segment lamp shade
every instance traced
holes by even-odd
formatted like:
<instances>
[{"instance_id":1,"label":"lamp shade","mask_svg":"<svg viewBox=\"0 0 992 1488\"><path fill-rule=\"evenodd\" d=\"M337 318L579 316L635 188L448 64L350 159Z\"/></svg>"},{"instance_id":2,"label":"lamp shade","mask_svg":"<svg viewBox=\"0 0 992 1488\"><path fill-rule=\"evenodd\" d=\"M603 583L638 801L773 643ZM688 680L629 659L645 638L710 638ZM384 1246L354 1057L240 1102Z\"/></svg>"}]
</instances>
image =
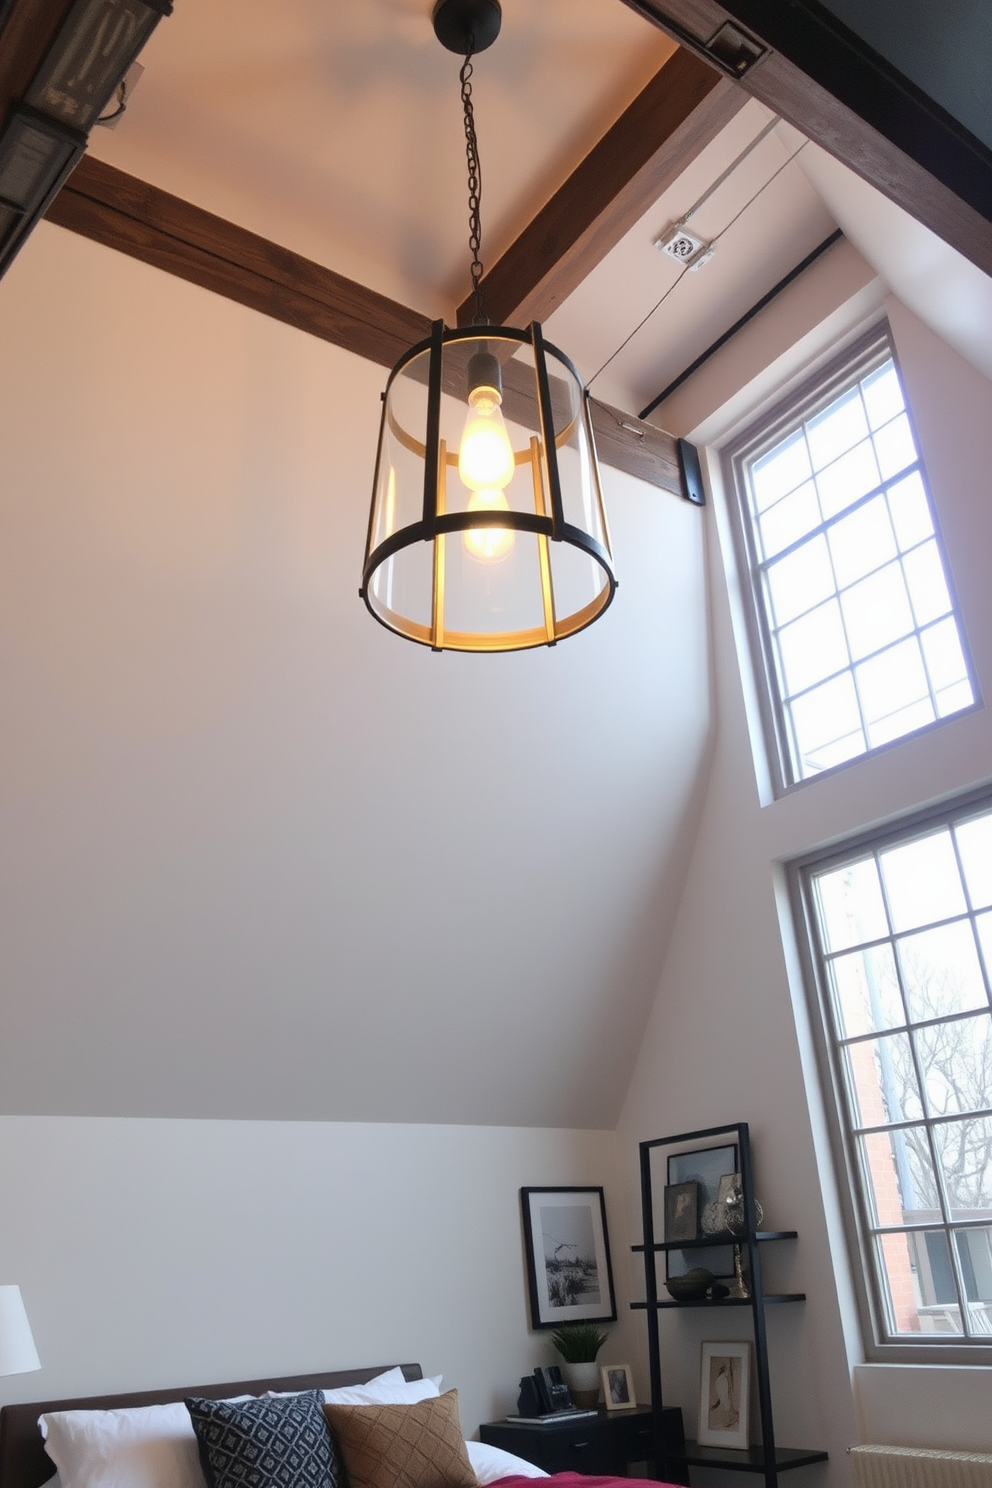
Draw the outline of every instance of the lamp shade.
<instances>
[{"instance_id":1,"label":"lamp shade","mask_svg":"<svg viewBox=\"0 0 992 1488\"><path fill-rule=\"evenodd\" d=\"M385 391L361 594L374 617L392 631L437 650L506 651L553 644L591 624L611 602L616 584L587 396L571 361L545 340L537 322L525 330L477 325L450 331L437 321L429 339L410 349L393 368Z\"/></svg>"},{"instance_id":2,"label":"lamp shade","mask_svg":"<svg viewBox=\"0 0 992 1488\"><path fill-rule=\"evenodd\" d=\"M0 1285L0 1376L29 1372L40 1369L41 1365L18 1285Z\"/></svg>"}]
</instances>

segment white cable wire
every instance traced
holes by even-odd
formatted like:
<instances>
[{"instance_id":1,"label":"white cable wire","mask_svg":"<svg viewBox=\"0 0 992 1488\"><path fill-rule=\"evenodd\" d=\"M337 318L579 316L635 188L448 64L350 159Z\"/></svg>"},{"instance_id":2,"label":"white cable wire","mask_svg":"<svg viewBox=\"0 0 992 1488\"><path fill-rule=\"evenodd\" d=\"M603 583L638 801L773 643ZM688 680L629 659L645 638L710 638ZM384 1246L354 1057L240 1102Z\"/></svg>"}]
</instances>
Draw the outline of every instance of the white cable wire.
<instances>
[{"instance_id":1,"label":"white cable wire","mask_svg":"<svg viewBox=\"0 0 992 1488\"><path fill-rule=\"evenodd\" d=\"M673 291L692 265L682 265L681 272L661 297L607 359L586 382L586 387L591 388L592 384L649 321ZM784 161L711 241L711 244L715 246L744 213L793 161L810 141L804 140L802 144ZM757 142L757 138L739 159L744 159ZM721 183L734 167L730 167L720 179ZM719 181L707 193L711 195ZM769 131L766 129L760 138Z\"/></svg>"}]
</instances>

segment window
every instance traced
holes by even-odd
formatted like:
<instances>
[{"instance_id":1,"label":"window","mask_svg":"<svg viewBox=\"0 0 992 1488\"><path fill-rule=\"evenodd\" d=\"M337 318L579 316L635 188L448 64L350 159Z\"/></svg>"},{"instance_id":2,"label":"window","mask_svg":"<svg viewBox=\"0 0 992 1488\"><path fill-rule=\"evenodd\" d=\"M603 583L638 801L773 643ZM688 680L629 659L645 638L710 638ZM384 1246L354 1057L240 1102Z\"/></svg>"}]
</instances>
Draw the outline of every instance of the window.
<instances>
[{"instance_id":1,"label":"window","mask_svg":"<svg viewBox=\"0 0 992 1488\"><path fill-rule=\"evenodd\" d=\"M975 698L916 441L887 335L876 332L868 344L752 433L731 456L743 519L746 564L752 576L757 626L768 686L781 785L795 784L972 705Z\"/></svg>"},{"instance_id":2,"label":"window","mask_svg":"<svg viewBox=\"0 0 992 1488\"><path fill-rule=\"evenodd\" d=\"M992 966L992 800L987 796L858 848L801 866L798 876L811 942L867 1290L864 1298L877 1344L932 1345L941 1343L992 1348L992 1008L989 977Z\"/></svg>"}]
</instances>

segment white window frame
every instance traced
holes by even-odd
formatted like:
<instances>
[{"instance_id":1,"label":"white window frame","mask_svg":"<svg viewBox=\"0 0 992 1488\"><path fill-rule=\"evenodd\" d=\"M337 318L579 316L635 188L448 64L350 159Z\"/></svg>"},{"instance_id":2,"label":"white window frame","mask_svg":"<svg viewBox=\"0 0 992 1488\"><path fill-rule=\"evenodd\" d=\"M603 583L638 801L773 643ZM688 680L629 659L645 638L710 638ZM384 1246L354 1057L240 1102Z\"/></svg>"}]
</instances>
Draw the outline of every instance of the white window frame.
<instances>
[{"instance_id":1,"label":"white window frame","mask_svg":"<svg viewBox=\"0 0 992 1488\"><path fill-rule=\"evenodd\" d=\"M787 864L787 878L811 1020L838 1186L838 1195L850 1256L865 1355L868 1362L992 1366L992 1340L952 1333L893 1334L889 1329L883 1289L874 1258L875 1237L882 1227L872 1221L870 1200L863 1182L856 1148L858 1128L849 1109L843 1065L845 1038L836 1026L826 964L827 956L820 941L813 877L875 851L881 851L992 810L992 788L988 786L890 824L851 837L829 849L807 854ZM949 1233L969 1228L969 1222L926 1221L926 1230ZM927 1114L913 1124L935 1126L941 1119ZM985 966L986 981L992 978L992 966ZM974 1221L992 1227L992 1221ZM959 1262L955 1267L961 1285Z\"/></svg>"},{"instance_id":2,"label":"white window frame","mask_svg":"<svg viewBox=\"0 0 992 1488\"><path fill-rule=\"evenodd\" d=\"M761 567L751 518L744 467L785 437L796 425L833 401L845 388L869 374L874 366L891 357L903 382L895 347L886 321L881 321L793 392L777 402L726 449L723 455L728 487L736 494L730 503L735 554L742 581L749 643L757 674L759 706L775 796L783 796L836 773L976 710L983 705L961 611L953 583L919 439L907 398L906 410L919 458L919 471L930 507L933 527L973 696L971 704L803 778L794 771L767 608L761 590ZM869 493L860 500L865 503L875 493Z\"/></svg>"}]
</instances>

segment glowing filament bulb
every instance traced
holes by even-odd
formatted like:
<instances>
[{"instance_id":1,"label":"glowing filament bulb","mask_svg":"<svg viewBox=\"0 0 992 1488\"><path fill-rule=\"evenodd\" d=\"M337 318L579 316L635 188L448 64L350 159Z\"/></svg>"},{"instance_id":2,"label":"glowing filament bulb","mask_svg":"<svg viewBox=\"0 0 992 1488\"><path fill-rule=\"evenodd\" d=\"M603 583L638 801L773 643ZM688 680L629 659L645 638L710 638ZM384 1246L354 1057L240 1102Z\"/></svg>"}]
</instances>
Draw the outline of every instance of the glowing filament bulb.
<instances>
[{"instance_id":1,"label":"glowing filament bulb","mask_svg":"<svg viewBox=\"0 0 992 1488\"><path fill-rule=\"evenodd\" d=\"M469 393L469 409L459 450L459 475L464 485L471 490L503 489L511 481L514 471L514 457L500 407L501 396L493 387L479 386Z\"/></svg>"},{"instance_id":2,"label":"glowing filament bulb","mask_svg":"<svg viewBox=\"0 0 992 1488\"><path fill-rule=\"evenodd\" d=\"M511 529L496 527L479 527L463 533L465 547L472 557L485 561L495 561L504 557L512 550L516 535ZM468 511L490 510L509 511L508 503L504 491L497 489L473 491L468 503Z\"/></svg>"},{"instance_id":3,"label":"glowing filament bulb","mask_svg":"<svg viewBox=\"0 0 992 1488\"><path fill-rule=\"evenodd\" d=\"M471 388L468 396L469 410L459 450L458 468L461 481L472 493L468 505L468 511L492 510L509 511L504 489L513 477L515 466L514 456L501 411L501 393L488 382ZM510 528L484 527L464 532L464 543L469 555L483 561L495 561L506 556L513 549L515 534Z\"/></svg>"}]
</instances>

